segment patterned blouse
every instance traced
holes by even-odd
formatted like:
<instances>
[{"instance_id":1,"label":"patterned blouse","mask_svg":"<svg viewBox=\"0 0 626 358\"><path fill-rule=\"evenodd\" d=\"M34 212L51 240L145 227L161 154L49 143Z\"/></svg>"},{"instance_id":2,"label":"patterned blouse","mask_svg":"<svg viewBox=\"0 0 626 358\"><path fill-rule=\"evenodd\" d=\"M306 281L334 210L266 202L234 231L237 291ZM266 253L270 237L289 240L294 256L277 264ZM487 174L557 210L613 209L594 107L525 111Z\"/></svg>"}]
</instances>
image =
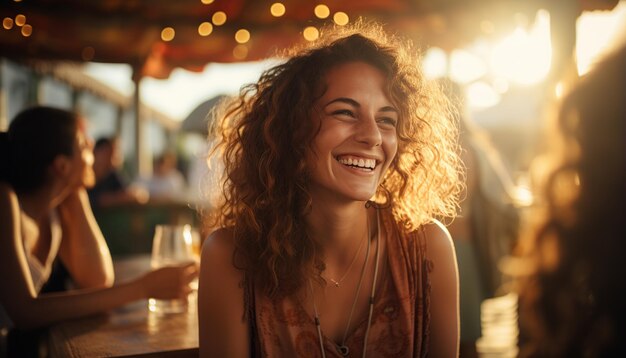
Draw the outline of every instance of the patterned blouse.
<instances>
[{"instance_id":1,"label":"patterned blouse","mask_svg":"<svg viewBox=\"0 0 626 358\"><path fill-rule=\"evenodd\" d=\"M389 209L379 209L384 231L392 234L387 236L387 260L380 260L387 263L382 273L380 285L374 300L374 308L367 346L367 355L373 357L426 357L428 350L430 313L429 309L430 293L429 273L433 265L426 257L426 244L423 230L417 230L407 235L402 234ZM247 285L248 290L254 290L254 295L248 307L248 318L251 328L251 357L321 357L318 337L314 320L304 308L297 297L288 297L277 300L271 300L261 292ZM346 341L351 357L361 357L367 321L365 318L352 331ZM331 338L323 337L325 352L327 357L342 358Z\"/></svg>"}]
</instances>

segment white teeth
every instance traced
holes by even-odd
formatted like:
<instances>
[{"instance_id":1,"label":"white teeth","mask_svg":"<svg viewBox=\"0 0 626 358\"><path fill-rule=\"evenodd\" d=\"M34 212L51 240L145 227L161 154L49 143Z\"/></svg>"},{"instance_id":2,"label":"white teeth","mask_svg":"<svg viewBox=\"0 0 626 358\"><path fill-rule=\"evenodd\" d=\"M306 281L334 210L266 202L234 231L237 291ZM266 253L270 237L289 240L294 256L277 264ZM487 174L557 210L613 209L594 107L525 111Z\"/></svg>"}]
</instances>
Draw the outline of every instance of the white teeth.
<instances>
[{"instance_id":1,"label":"white teeth","mask_svg":"<svg viewBox=\"0 0 626 358\"><path fill-rule=\"evenodd\" d=\"M338 158L338 160L341 164L359 167L362 168L367 168L374 169L376 166L376 160L372 159L354 158Z\"/></svg>"}]
</instances>

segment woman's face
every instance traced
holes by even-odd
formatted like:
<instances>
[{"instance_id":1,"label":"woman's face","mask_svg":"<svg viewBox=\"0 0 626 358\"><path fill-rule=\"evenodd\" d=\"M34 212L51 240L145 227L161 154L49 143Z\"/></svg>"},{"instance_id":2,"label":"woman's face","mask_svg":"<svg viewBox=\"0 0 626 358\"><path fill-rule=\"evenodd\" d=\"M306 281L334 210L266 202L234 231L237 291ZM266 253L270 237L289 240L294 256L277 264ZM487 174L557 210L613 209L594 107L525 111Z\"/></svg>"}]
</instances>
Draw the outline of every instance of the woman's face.
<instances>
[{"instance_id":1,"label":"woman's face","mask_svg":"<svg viewBox=\"0 0 626 358\"><path fill-rule=\"evenodd\" d=\"M87 135L83 125L82 126L83 121L80 121L76 133L73 149L73 153L70 158L71 162L71 168L69 176L69 182L71 187L81 187L79 186L92 187L95 183L95 176L93 170L94 155L93 154L93 142Z\"/></svg>"},{"instance_id":2,"label":"woman's face","mask_svg":"<svg viewBox=\"0 0 626 358\"><path fill-rule=\"evenodd\" d=\"M395 156L397 151L397 136L396 129L399 113L385 94L385 77L379 69L362 62L349 62L335 67L328 72L325 79L326 91L316 104L313 113L320 122L320 131L314 139L306 159L311 175L310 191L313 198L327 197L332 200L363 201L371 199Z\"/></svg>"}]
</instances>

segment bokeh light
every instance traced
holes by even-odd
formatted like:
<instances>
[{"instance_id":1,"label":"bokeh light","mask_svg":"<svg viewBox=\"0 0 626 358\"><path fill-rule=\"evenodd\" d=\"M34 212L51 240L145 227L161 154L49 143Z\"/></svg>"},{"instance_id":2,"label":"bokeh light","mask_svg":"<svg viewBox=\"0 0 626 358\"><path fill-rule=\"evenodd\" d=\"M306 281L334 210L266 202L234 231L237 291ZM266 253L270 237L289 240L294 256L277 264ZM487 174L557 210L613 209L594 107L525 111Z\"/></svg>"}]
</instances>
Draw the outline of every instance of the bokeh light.
<instances>
[{"instance_id":1,"label":"bokeh light","mask_svg":"<svg viewBox=\"0 0 626 358\"><path fill-rule=\"evenodd\" d=\"M211 23L207 22L204 22L199 25L198 30L199 35L203 36L207 36L211 34L213 30L213 26Z\"/></svg>"},{"instance_id":2,"label":"bokeh light","mask_svg":"<svg viewBox=\"0 0 626 358\"><path fill-rule=\"evenodd\" d=\"M304 38L308 41L315 41L319 36L319 31L316 27L310 26L308 27L307 27L303 30L303 34Z\"/></svg>"},{"instance_id":3,"label":"bokeh light","mask_svg":"<svg viewBox=\"0 0 626 358\"><path fill-rule=\"evenodd\" d=\"M21 33L24 37L28 37L32 35L32 26L28 24L25 24L22 26Z\"/></svg>"},{"instance_id":4,"label":"bokeh light","mask_svg":"<svg viewBox=\"0 0 626 358\"><path fill-rule=\"evenodd\" d=\"M330 14L330 10L327 5L321 4L319 5L318 5L314 8L314 12L317 17L321 19L327 19Z\"/></svg>"},{"instance_id":5,"label":"bokeh light","mask_svg":"<svg viewBox=\"0 0 626 358\"><path fill-rule=\"evenodd\" d=\"M175 30L171 27L165 27L161 32L161 39L164 41L168 42L173 40L175 36Z\"/></svg>"},{"instance_id":6,"label":"bokeh light","mask_svg":"<svg viewBox=\"0 0 626 358\"><path fill-rule=\"evenodd\" d=\"M241 29L237 31L235 35L235 39L238 43L242 44L247 43L250 39L250 33L248 30L244 29Z\"/></svg>"},{"instance_id":7,"label":"bokeh light","mask_svg":"<svg viewBox=\"0 0 626 358\"><path fill-rule=\"evenodd\" d=\"M221 11L218 11L214 13L212 17L212 21L215 26L220 26L224 24L227 20L227 16L225 12Z\"/></svg>"},{"instance_id":8,"label":"bokeh light","mask_svg":"<svg viewBox=\"0 0 626 358\"><path fill-rule=\"evenodd\" d=\"M349 23L349 19L348 15L344 12L336 12L333 16L333 20L337 25L342 26L343 26Z\"/></svg>"},{"instance_id":9,"label":"bokeh light","mask_svg":"<svg viewBox=\"0 0 626 358\"><path fill-rule=\"evenodd\" d=\"M284 15L286 11L286 10L285 6L281 3L275 3L271 5L270 10L271 14L275 17L280 17Z\"/></svg>"},{"instance_id":10,"label":"bokeh light","mask_svg":"<svg viewBox=\"0 0 626 358\"><path fill-rule=\"evenodd\" d=\"M25 15L21 14L18 14L15 18L15 25L19 26L23 26L26 22L26 18Z\"/></svg>"},{"instance_id":11,"label":"bokeh light","mask_svg":"<svg viewBox=\"0 0 626 358\"><path fill-rule=\"evenodd\" d=\"M467 104L471 107L476 108L486 108L491 107L499 103L501 98L499 94L495 92L491 86L484 82L481 81L470 84L467 88L466 93Z\"/></svg>"},{"instance_id":12,"label":"bokeh light","mask_svg":"<svg viewBox=\"0 0 626 358\"><path fill-rule=\"evenodd\" d=\"M12 28L13 28L14 22L12 18L6 17L3 20L3 28L8 30Z\"/></svg>"}]
</instances>

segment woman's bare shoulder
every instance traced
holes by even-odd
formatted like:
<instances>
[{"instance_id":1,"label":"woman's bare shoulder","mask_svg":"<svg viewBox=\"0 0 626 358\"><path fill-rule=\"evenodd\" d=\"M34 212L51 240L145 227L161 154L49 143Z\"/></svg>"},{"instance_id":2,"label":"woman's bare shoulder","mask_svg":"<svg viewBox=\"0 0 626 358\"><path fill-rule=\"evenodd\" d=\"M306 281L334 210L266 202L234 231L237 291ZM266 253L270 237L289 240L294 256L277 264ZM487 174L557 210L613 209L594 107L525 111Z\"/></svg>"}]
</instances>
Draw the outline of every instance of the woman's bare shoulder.
<instances>
[{"instance_id":1,"label":"woman's bare shoulder","mask_svg":"<svg viewBox=\"0 0 626 358\"><path fill-rule=\"evenodd\" d=\"M211 232L206 239L203 244L203 255L207 255L212 256L217 255L221 256L228 253L232 255L234 251L234 242L232 229L228 228L221 228Z\"/></svg>"},{"instance_id":2,"label":"woman's bare shoulder","mask_svg":"<svg viewBox=\"0 0 626 358\"><path fill-rule=\"evenodd\" d=\"M237 276L239 271L234 268L233 261L233 255L235 251L235 247L233 235L233 230L230 228L220 228L209 235L206 239L203 244L201 261L201 265L208 266L212 269L220 270L222 272L228 272Z\"/></svg>"},{"instance_id":3,"label":"woman's bare shoulder","mask_svg":"<svg viewBox=\"0 0 626 358\"><path fill-rule=\"evenodd\" d=\"M433 220L423 225L423 232L425 237L427 248L427 255L432 261L437 261L453 259L455 257L454 252L454 245L451 237L447 229L440 221L433 219Z\"/></svg>"}]
</instances>

